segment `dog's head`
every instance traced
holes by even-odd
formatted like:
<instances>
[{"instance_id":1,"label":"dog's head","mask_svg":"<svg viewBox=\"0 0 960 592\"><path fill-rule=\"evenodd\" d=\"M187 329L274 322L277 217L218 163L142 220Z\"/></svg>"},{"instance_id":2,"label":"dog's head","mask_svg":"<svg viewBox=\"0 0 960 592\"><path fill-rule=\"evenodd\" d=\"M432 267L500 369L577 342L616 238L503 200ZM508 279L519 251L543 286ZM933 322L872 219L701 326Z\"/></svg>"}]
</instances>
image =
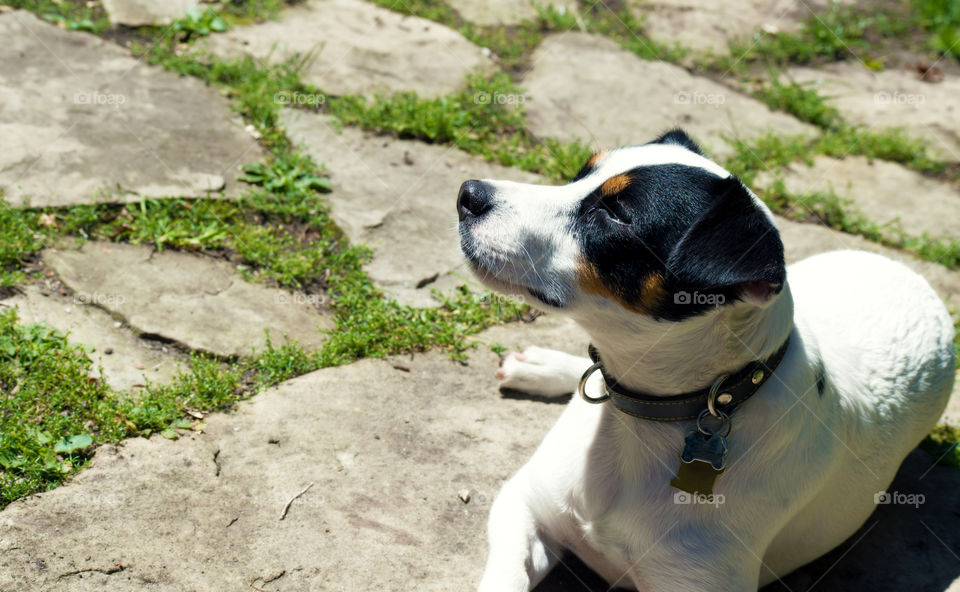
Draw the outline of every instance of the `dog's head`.
<instances>
[{"instance_id":1,"label":"dog's head","mask_svg":"<svg viewBox=\"0 0 960 592\"><path fill-rule=\"evenodd\" d=\"M469 180L461 186L457 203L462 251L485 285L501 292L533 296L541 307L579 313L595 310L624 310L656 319L677 321L740 302L763 307L777 296L785 280L783 246L769 211L739 180L702 154L698 146L683 132L676 129L647 144L594 154L570 183L558 187L489 180Z\"/></svg>"}]
</instances>

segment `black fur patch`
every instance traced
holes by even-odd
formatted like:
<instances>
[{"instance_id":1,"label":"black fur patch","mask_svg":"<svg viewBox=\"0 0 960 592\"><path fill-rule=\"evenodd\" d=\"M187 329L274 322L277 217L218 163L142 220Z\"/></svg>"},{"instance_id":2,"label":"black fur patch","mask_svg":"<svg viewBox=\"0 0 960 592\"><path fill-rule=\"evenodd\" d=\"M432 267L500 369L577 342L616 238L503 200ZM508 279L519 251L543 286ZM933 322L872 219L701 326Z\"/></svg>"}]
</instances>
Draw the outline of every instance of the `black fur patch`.
<instances>
[{"instance_id":1,"label":"black fur patch","mask_svg":"<svg viewBox=\"0 0 960 592\"><path fill-rule=\"evenodd\" d=\"M662 135L651 143L664 144L673 144L682 146L695 153L702 156L704 155L700 147L681 129L673 129Z\"/></svg>"},{"instance_id":2,"label":"black fur patch","mask_svg":"<svg viewBox=\"0 0 960 592\"><path fill-rule=\"evenodd\" d=\"M741 298L744 282L763 281L778 287L785 281L783 245L775 228L753 201L746 189L736 177L722 178L701 168L675 164L638 167L627 172L631 182L620 193L604 196L598 189L583 200L573 222L573 230L580 243L583 257L595 270L600 280L617 299L628 304L642 302L642 291L647 278L658 273L663 276L662 287L664 294L655 310L650 312L654 317L675 321L697 315L724 303L731 303Z\"/></svg>"},{"instance_id":3,"label":"black fur patch","mask_svg":"<svg viewBox=\"0 0 960 592\"><path fill-rule=\"evenodd\" d=\"M816 379L816 383L819 397L822 398L824 394L825 390L825 376L824 378L823 368L818 368Z\"/></svg>"}]
</instances>

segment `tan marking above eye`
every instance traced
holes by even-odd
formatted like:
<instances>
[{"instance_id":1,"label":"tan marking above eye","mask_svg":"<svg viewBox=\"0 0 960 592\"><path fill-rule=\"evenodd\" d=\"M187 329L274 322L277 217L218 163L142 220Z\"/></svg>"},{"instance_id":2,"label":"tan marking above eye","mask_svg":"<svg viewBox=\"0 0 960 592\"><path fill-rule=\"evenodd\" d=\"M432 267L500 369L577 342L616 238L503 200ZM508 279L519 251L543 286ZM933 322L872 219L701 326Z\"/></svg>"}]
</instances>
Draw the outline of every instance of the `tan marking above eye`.
<instances>
[{"instance_id":1,"label":"tan marking above eye","mask_svg":"<svg viewBox=\"0 0 960 592\"><path fill-rule=\"evenodd\" d=\"M630 177L626 174L620 174L606 180L600 187L601 194L604 196L614 195L622 191L628 187L630 183Z\"/></svg>"},{"instance_id":2,"label":"tan marking above eye","mask_svg":"<svg viewBox=\"0 0 960 592\"><path fill-rule=\"evenodd\" d=\"M601 151L593 154L589 159L586 164L586 165L591 168L596 167L600 160L602 160L606 156L607 152L605 151Z\"/></svg>"}]
</instances>

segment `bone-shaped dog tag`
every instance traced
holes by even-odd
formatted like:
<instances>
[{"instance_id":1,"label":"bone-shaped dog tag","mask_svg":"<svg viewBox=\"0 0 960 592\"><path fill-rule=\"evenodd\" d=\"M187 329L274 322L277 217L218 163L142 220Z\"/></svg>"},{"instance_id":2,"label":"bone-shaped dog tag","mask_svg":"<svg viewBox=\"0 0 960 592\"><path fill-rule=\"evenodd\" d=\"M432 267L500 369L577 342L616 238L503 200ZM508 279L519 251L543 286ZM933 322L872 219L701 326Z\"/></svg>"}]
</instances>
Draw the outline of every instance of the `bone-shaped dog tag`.
<instances>
[{"instance_id":1,"label":"bone-shaped dog tag","mask_svg":"<svg viewBox=\"0 0 960 592\"><path fill-rule=\"evenodd\" d=\"M711 495L715 481L725 468L727 448L725 436L729 434L731 425L729 416L721 412L710 421L715 422L719 419L719 425L711 426L708 422L708 410L704 410L698 417L695 429L686 434L683 447L680 453L681 464L676 476L671 480L670 485L677 489L696 495Z\"/></svg>"},{"instance_id":2,"label":"bone-shaped dog tag","mask_svg":"<svg viewBox=\"0 0 960 592\"><path fill-rule=\"evenodd\" d=\"M725 469L727 446L725 438L720 435L706 435L697 430L693 430L686 435L683 449L680 456L684 463L702 462L709 463L717 472Z\"/></svg>"}]
</instances>

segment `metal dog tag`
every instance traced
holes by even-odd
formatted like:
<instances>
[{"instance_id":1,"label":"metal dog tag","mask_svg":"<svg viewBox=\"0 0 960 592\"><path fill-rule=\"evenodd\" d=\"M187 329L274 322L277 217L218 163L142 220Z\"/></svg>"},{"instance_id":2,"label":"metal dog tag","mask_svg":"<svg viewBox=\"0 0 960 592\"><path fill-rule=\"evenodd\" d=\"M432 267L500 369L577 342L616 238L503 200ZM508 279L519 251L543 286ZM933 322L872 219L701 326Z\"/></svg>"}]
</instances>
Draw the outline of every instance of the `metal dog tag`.
<instances>
[{"instance_id":1,"label":"metal dog tag","mask_svg":"<svg viewBox=\"0 0 960 592\"><path fill-rule=\"evenodd\" d=\"M693 430L686 435L684 445L680 457L684 463L702 462L709 463L715 471L720 471L725 468L727 447L725 438L720 435L706 435L697 430Z\"/></svg>"},{"instance_id":2,"label":"metal dog tag","mask_svg":"<svg viewBox=\"0 0 960 592\"><path fill-rule=\"evenodd\" d=\"M681 464L677 474L669 484L675 488L696 495L711 495L716 478L725 470L727 448L726 437L730 433L731 425L729 416L722 412L710 414L708 409L704 409L697 418L696 428L687 434L680 454ZM719 421L719 425L711 426L704 421L708 415L715 421Z\"/></svg>"}]
</instances>

